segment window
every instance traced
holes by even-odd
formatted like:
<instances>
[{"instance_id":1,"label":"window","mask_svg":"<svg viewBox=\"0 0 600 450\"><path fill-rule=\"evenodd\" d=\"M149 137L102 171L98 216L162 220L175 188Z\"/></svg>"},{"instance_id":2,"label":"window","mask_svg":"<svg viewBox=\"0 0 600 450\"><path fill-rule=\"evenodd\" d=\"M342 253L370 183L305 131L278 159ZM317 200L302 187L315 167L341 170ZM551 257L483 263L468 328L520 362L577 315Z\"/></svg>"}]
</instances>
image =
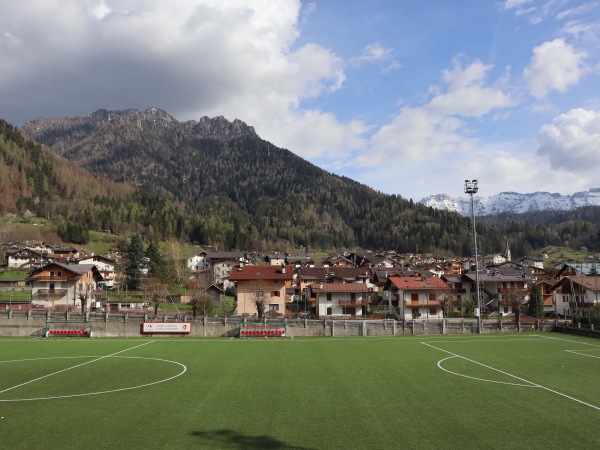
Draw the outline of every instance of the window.
<instances>
[{"instance_id":1,"label":"window","mask_svg":"<svg viewBox=\"0 0 600 450\"><path fill-rule=\"evenodd\" d=\"M280 291L271 291L271 297L280 297Z\"/></svg>"},{"instance_id":2,"label":"window","mask_svg":"<svg viewBox=\"0 0 600 450\"><path fill-rule=\"evenodd\" d=\"M412 308L412 317L414 318L418 318L420 316L419 309L420 308Z\"/></svg>"},{"instance_id":3,"label":"window","mask_svg":"<svg viewBox=\"0 0 600 450\"><path fill-rule=\"evenodd\" d=\"M437 308L429 308L429 315L433 316L437 315Z\"/></svg>"},{"instance_id":4,"label":"window","mask_svg":"<svg viewBox=\"0 0 600 450\"><path fill-rule=\"evenodd\" d=\"M269 311L279 311L279 304L269 304Z\"/></svg>"},{"instance_id":5,"label":"window","mask_svg":"<svg viewBox=\"0 0 600 450\"><path fill-rule=\"evenodd\" d=\"M326 293L326 297L327 301L331 301L332 299L332 294L330 293Z\"/></svg>"},{"instance_id":6,"label":"window","mask_svg":"<svg viewBox=\"0 0 600 450\"><path fill-rule=\"evenodd\" d=\"M507 314L508 314L509 310L508 306L505 306L504 309L504 313Z\"/></svg>"}]
</instances>

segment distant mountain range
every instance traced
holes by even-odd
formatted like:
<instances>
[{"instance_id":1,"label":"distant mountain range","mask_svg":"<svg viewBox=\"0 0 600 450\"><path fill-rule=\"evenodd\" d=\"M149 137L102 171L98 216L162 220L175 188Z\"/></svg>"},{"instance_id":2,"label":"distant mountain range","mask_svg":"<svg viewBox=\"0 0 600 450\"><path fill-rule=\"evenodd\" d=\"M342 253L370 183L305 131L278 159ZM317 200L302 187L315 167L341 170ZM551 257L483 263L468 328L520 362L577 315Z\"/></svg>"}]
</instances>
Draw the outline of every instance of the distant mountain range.
<instances>
[{"instance_id":1,"label":"distant mountain range","mask_svg":"<svg viewBox=\"0 0 600 450\"><path fill-rule=\"evenodd\" d=\"M587 206L600 206L600 188L593 188L588 191L578 192L572 195L562 195L558 193L540 192L522 194L514 192L505 192L489 197L474 196L474 208L477 216L500 214L505 212L520 213L543 211L568 211ZM471 202L469 197L454 197L444 194L436 194L422 199L419 203L440 210L455 212L464 215L470 215Z\"/></svg>"}]
</instances>

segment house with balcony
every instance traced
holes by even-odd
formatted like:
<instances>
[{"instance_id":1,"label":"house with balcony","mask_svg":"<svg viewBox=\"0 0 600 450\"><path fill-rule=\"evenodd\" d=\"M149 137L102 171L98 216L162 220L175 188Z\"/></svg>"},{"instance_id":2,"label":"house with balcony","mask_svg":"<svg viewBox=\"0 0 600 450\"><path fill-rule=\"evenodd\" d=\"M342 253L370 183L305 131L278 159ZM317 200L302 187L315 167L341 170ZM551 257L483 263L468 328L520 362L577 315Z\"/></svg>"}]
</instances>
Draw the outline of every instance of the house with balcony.
<instances>
[{"instance_id":1,"label":"house with balcony","mask_svg":"<svg viewBox=\"0 0 600 450\"><path fill-rule=\"evenodd\" d=\"M450 298L452 291L451 287L441 278L433 276L426 277L422 276L390 276L386 288L392 305L396 307L400 318L404 320L423 319L442 319L444 315L443 307L445 302Z\"/></svg>"},{"instance_id":2,"label":"house with balcony","mask_svg":"<svg viewBox=\"0 0 600 450\"><path fill-rule=\"evenodd\" d=\"M211 269L212 283L210 283L220 287L224 290L231 285L229 276L233 268L241 263L243 265L248 263L248 261L246 253L241 251L219 252L208 252L205 259Z\"/></svg>"},{"instance_id":3,"label":"house with balcony","mask_svg":"<svg viewBox=\"0 0 600 450\"><path fill-rule=\"evenodd\" d=\"M580 317L584 317L588 315L590 309L600 304L600 276L567 276L558 281L551 289L554 294L556 313L565 317L576 315Z\"/></svg>"},{"instance_id":4,"label":"house with balcony","mask_svg":"<svg viewBox=\"0 0 600 450\"><path fill-rule=\"evenodd\" d=\"M331 316L336 317L342 317L352 319L366 315L367 310L369 303L369 297L370 289L365 283L353 283L335 282L331 283L321 282L308 285L307 294L311 307L319 317Z\"/></svg>"},{"instance_id":5,"label":"house with balcony","mask_svg":"<svg viewBox=\"0 0 600 450\"><path fill-rule=\"evenodd\" d=\"M32 249L24 247L12 248L5 252L8 267L18 269L28 269L32 270L41 267L50 261L49 255L47 251L43 250Z\"/></svg>"},{"instance_id":6,"label":"house with balcony","mask_svg":"<svg viewBox=\"0 0 600 450\"><path fill-rule=\"evenodd\" d=\"M103 256L98 255L94 255L77 261L78 264L87 265L93 264L97 267L103 278L102 282L98 283L109 289L113 288L115 281L115 270L116 262L109 258Z\"/></svg>"},{"instance_id":7,"label":"house with balcony","mask_svg":"<svg viewBox=\"0 0 600 450\"><path fill-rule=\"evenodd\" d=\"M50 263L33 271L30 276L32 288L31 299L33 305L42 306L49 309L59 306L67 306L81 307L82 298L88 307L92 302L97 283L104 279L94 264L74 264Z\"/></svg>"},{"instance_id":8,"label":"house with balcony","mask_svg":"<svg viewBox=\"0 0 600 450\"><path fill-rule=\"evenodd\" d=\"M293 300L287 292L293 287L295 277L293 265L245 265L241 264L233 267L229 275L229 280L236 286L236 300L237 304L235 314L245 316L259 316L259 311L257 307L259 303L264 307L265 316L280 317L285 316L286 302Z\"/></svg>"}]
</instances>

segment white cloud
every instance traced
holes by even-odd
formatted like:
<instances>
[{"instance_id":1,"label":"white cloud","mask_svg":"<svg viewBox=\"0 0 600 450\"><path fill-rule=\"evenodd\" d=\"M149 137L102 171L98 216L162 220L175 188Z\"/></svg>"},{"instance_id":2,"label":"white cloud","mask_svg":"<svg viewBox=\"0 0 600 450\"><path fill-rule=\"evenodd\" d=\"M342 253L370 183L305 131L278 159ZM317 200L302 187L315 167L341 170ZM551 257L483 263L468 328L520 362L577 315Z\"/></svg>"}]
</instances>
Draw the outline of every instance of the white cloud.
<instances>
[{"instance_id":1,"label":"white cloud","mask_svg":"<svg viewBox=\"0 0 600 450\"><path fill-rule=\"evenodd\" d=\"M503 7L506 10L521 8L525 5L526 5L533 2L535 0L506 0Z\"/></svg>"},{"instance_id":2,"label":"white cloud","mask_svg":"<svg viewBox=\"0 0 600 450\"><path fill-rule=\"evenodd\" d=\"M35 98L40 115L51 116L88 114L97 108L118 109L160 106L181 120L196 119L204 115L222 115L231 120L238 118L254 126L259 134L308 158L326 154L335 157L345 150L353 151L361 142L366 128L360 121L339 122L334 115L314 109L300 109L301 102L328 94L341 88L345 79L344 62L326 47L309 43L293 49L299 33L299 21L316 10L314 4L302 5L299 0L255 0L247 3L234 0L31 0L10 8L0 7L0 50L4 58L0 70L2 108L23 121L31 119L28 97ZM372 59L389 59L390 50L375 45L368 47Z\"/></svg>"},{"instance_id":3,"label":"white cloud","mask_svg":"<svg viewBox=\"0 0 600 450\"><path fill-rule=\"evenodd\" d=\"M556 19L561 20L574 16L587 14L594 9L598 7L598 2L587 2L582 4L575 7L570 8L561 12L557 14Z\"/></svg>"},{"instance_id":4,"label":"white cloud","mask_svg":"<svg viewBox=\"0 0 600 450\"><path fill-rule=\"evenodd\" d=\"M463 67L456 59L452 68L444 71L442 76L443 86L435 86L431 88L432 98L428 103L420 107L405 107L392 121L375 132L370 139L369 150L355 159L358 166L371 166L381 164L388 166L413 164L425 161L441 163L454 156L469 154L475 147L477 140L466 126L465 118L479 118L492 111L512 106L516 103L499 88L486 85L487 74L492 69L477 60Z\"/></svg>"},{"instance_id":5,"label":"white cloud","mask_svg":"<svg viewBox=\"0 0 600 450\"><path fill-rule=\"evenodd\" d=\"M401 68L402 66L393 56L393 48L384 48L380 43L376 42L366 46L361 54L352 58L348 62L348 66L355 68L371 63L374 63L378 65L383 73L387 73Z\"/></svg>"},{"instance_id":6,"label":"white cloud","mask_svg":"<svg viewBox=\"0 0 600 450\"><path fill-rule=\"evenodd\" d=\"M582 76L587 72L583 62L587 54L584 50L579 52L561 38L558 38L552 41L546 42L534 48L532 58L528 67L526 67L523 73L524 78L528 82L531 93L536 99L543 99L553 90L563 93L571 86L576 85Z\"/></svg>"},{"instance_id":7,"label":"white cloud","mask_svg":"<svg viewBox=\"0 0 600 450\"><path fill-rule=\"evenodd\" d=\"M514 105L515 101L499 88L485 85L488 72L492 69L492 65L485 65L480 61L474 61L464 69L456 58L452 70L443 70L443 80L449 85L446 94L439 94L430 101L426 108L439 114L448 115L457 115L467 117L480 117L497 108L506 108Z\"/></svg>"},{"instance_id":8,"label":"white cloud","mask_svg":"<svg viewBox=\"0 0 600 450\"><path fill-rule=\"evenodd\" d=\"M569 10L563 10L563 7L569 4L569 0L544 0L540 1L534 0L507 0L503 6L503 10L514 10L515 15L518 17L526 17L532 25L537 25L549 18L555 17L560 19L566 15L578 13L577 8L572 8Z\"/></svg>"},{"instance_id":9,"label":"white cloud","mask_svg":"<svg viewBox=\"0 0 600 450\"><path fill-rule=\"evenodd\" d=\"M577 41L587 45L597 45L600 40L600 23L595 21L577 20L568 21L561 29L559 33L572 36Z\"/></svg>"},{"instance_id":10,"label":"white cloud","mask_svg":"<svg viewBox=\"0 0 600 450\"><path fill-rule=\"evenodd\" d=\"M579 177L580 179L597 180L598 168L600 164L600 115L600 111L580 109L573 109L555 118L552 123L543 125L540 130L537 137L539 147L537 153L548 160L552 169L561 172L568 172Z\"/></svg>"}]
</instances>

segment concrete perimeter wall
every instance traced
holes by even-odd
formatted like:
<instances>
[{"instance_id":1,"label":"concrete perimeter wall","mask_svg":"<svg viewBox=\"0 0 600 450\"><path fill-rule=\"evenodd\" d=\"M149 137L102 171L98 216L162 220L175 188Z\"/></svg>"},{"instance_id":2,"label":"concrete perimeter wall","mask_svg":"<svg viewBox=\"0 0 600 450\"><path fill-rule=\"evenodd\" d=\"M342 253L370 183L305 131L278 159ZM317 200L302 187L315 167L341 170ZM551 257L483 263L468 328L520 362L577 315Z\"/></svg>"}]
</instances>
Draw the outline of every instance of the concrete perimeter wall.
<instances>
[{"instance_id":1,"label":"concrete perimeter wall","mask_svg":"<svg viewBox=\"0 0 600 450\"><path fill-rule=\"evenodd\" d=\"M184 335L165 335L157 334L153 336L214 337L239 337L240 326L256 322L235 318L202 318L195 320L184 315L172 316L131 315L126 313L112 314L88 314L84 316L77 313L53 313L49 311L1 311L0 316L0 337L20 337L45 336L46 322L64 322L74 325L78 322L91 322L94 337L119 337L128 338L154 335L141 333L142 322L192 322L192 332ZM317 320L297 319L278 320L284 324L287 337L314 336L331 337L421 335L464 334L477 334L477 319L420 320L401 322L393 320L339 320L321 319ZM493 319L482 321L482 333L531 331L536 330L550 331L555 330L596 334L593 329L569 326L565 323L551 322L521 324Z\"/></svg>"}]
</instances>

